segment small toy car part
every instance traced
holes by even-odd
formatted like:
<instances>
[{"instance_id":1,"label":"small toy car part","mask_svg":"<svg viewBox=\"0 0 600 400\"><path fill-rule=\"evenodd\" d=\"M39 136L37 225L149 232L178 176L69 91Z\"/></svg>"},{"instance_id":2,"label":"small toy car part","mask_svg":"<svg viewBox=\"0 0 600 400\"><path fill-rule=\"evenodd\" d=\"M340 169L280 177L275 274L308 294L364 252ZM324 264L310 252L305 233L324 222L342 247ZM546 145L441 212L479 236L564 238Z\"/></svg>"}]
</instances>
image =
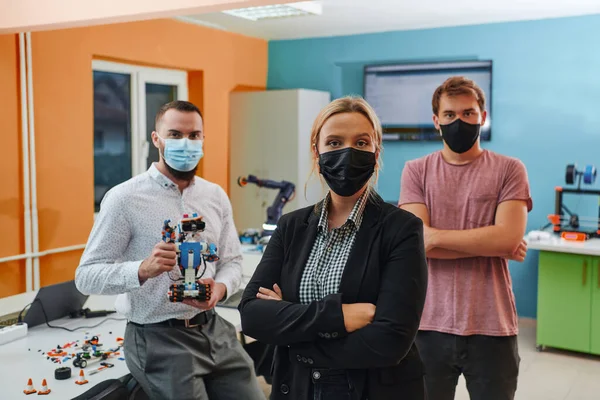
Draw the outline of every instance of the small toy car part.
<instances>
[{"instance_id":1,"label":"small toy car part","mask_svg":"<svg viewBox=\"0 0 600 400\"><path fill-rule=\"evenodd\" d=\"M56 368L54 371L54 379L61 381L63 381L70 378L71 376L71 368L67 367L59 367L61 368Z\"/></svg>"}]
</instances>

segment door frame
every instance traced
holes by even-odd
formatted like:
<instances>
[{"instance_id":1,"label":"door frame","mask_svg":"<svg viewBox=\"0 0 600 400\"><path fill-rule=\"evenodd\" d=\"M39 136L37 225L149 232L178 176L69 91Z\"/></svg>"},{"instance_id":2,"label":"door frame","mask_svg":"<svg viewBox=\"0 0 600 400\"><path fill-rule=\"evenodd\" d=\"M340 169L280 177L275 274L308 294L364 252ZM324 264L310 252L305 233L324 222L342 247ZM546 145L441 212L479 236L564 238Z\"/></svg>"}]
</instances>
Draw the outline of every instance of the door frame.
<instances>
[{"instance_id":1,"label":"door frame","mask_svg":"<svg viewBox=\"0 0 600 400\"><path fill-rule=\"evenodd\" d=\"M130 99L131 97L131 150L132 176L135 176L146 171L150 143L146 140L147 134L145 84L148 83L177 86L177 100L188 100L188 90L187 71L183 70L158 68L134 65L101 60L92 60L92 71L99 71L126 74L131 76Z\"/></svg>"}]
</instances>

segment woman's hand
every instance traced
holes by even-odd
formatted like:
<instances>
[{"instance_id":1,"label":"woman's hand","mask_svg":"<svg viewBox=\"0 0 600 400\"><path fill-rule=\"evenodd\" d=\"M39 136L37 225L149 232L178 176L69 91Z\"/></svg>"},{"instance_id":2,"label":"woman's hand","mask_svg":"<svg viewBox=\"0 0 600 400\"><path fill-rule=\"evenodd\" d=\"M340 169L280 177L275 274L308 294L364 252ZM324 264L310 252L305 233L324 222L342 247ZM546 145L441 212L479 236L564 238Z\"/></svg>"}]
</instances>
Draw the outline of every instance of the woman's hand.
<instances>
[{"instance_id":1,"label":"woman's hand","mask_svg":"<svg viewBox=\"0 0 600 400\"><path fill-rule=\"evenodd\" d=\"M259 288L259 293L257 293L257 298L267 300L275 300L277 301L282 300L283 296L282 297L282 292L278 285L274 283L273 287L273 291L262 287Z\"/></svg>"},{"instance_id":2,"label":"woman's hand","mask_svg":"<svg viewBox=\"0 0 600 400\"><path fill-rule=\"evenodd\" d=\"M346 331L350 333L362 328L371 323L374 317L376 308L375 305L368 303L357 303L355 304L342 304L342 309Z\"/></svg>"}]
</instances>

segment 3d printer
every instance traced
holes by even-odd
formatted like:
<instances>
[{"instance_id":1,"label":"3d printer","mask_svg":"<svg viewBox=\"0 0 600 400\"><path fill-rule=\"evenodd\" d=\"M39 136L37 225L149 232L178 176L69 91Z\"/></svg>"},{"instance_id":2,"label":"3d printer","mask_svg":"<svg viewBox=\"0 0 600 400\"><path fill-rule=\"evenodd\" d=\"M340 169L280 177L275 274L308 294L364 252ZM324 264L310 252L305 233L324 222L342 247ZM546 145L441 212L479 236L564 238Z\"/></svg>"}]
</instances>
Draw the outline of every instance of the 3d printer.
<instances>
[{"instance_id":1,"label":"3d printer","mask_svg":"<svg viewBox=\"0 0 600 400\"><path fill-rule=\"evenodd\" d=\"M566 188L559 186L555 188L555 213L548 216L550 223L553 227L553 231L564 239L580 241L595 237L600 237L600 190L581 189L581 182L589 185L593 184L596 178L597 173L596 168L592 165L587 165L583 171L579 171L575 164L569 164L566 169L566 184L573 185L577 180L577 188ZM563 196L566 193L599 196L599 205L598 218L589 217L585 218L571 212L564 203ZM589 226L589 230L582 229L582 226ZM564 215L565 211L568 215L568 217Z\"/></svg>"},{"instance_id":2,"label":"3d printer","mask_svg":"<svg viewBox=\"0 0 600 400\"><path fill-rule=\"evenodd\" d=\"M282 214L282 210L286 203L290 201L293 197L295 192L295 186L293 183L286 181L277 181L262 179L260 179L253 175L249 175L246 177L238 177L238 185L243 187L250 183L257 185L259 187L273 189L280 189L272 204L267 210L267 219L263 226L263 230L261 235L263 238L271 236L277 225L277 223Z\"/></svg>"}]
</instances>

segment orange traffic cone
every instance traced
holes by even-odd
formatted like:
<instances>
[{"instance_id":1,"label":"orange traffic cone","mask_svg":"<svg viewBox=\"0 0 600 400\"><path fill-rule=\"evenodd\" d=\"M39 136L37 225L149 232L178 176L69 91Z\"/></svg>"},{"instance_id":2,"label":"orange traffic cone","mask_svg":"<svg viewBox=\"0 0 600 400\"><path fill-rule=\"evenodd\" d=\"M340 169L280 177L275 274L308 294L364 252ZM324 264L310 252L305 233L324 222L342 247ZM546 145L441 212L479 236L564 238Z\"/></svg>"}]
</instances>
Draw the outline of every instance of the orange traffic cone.
<instances>
[{"instance_id":1,"label":"orange traffic cone","mask_svg":"<svg viewBox=\"0 0 600 400\"><path fill-rule=\"evenodd\" d=\"M23 392L28 395L31 394L35 393L37 392L35 388L33 387L32 380L30 377L27 384Z\"/></svg>"},{"instance_id":2,"label":"orange traffic cone","mask_svg":"<svg viewBox=\"0 0 600 400\"><path fill-rule=\"evenodd\" d=\"M79 385L87 384L88 382L85 378L84 371L82 368L80 371L79 378L74 382Z\"/></svg>"},{"instance_id":3,"label":"orange traffic cone","mask_svg":"<svg viewBox=\"0 0 600 400\"><path fill-rule=\"evenodd\" d=\"M46 379L43 379L42 382L42 386L41 390L38 391L38 395L46 395L50 393L51 391L47 386L47 384Z\"/></svg>"}]
</instances>

